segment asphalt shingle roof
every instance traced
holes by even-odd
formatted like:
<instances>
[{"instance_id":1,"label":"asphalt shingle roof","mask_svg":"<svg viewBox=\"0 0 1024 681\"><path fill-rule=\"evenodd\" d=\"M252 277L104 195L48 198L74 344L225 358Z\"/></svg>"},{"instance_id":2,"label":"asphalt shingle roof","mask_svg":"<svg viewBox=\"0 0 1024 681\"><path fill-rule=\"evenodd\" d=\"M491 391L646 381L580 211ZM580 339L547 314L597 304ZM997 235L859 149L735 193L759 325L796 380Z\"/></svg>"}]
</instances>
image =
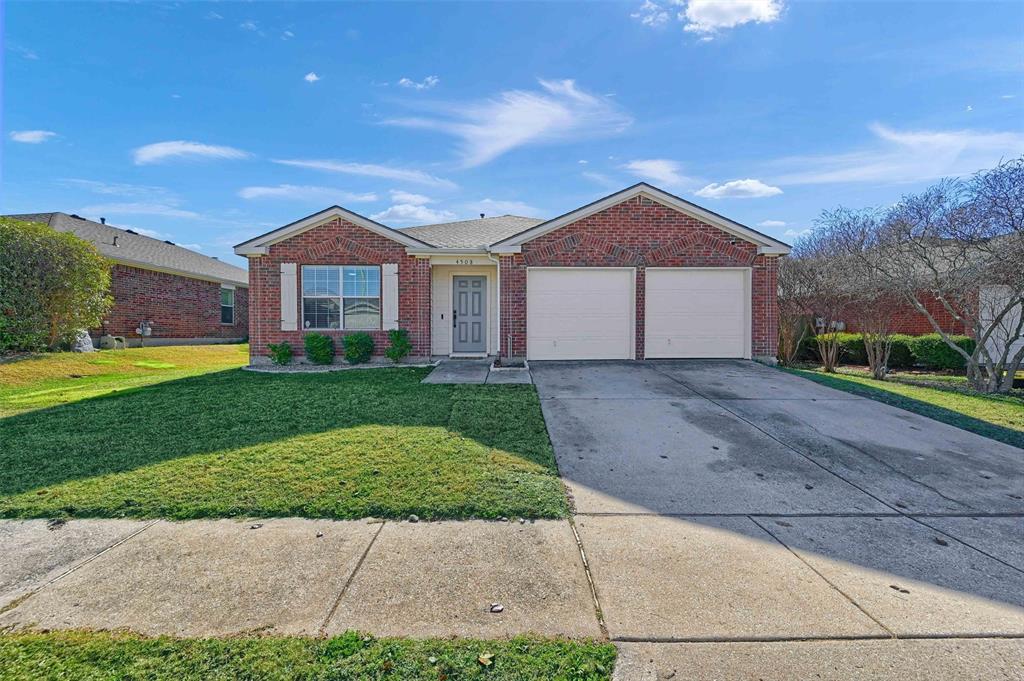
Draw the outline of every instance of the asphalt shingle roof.
<instances>
[{"instance_id":1,"label":"asphalt shingle roof","mask_svg":"<svg viewBox=\"0 0 1024 681\"><path fill-rule=\"evenodd\" d=\"M510 215L427 225L405 228L401 231L415 238L441 248L477 248L495 243L545 222L541 219Z\"/></svg>"},{"instance_id":2,"label":"asphalt shingle roof","mask_svg":"<svg viewBox=\"0 0 1024 681\"><path fill-rule=\"evenodd\" d=\"M100 253L114 261L128 265L144 267L148 265L161 270L188 276L248 286L248 275L246 270L185 248L157 239L59 212L48 213L22 214L4 216L24 221L41 222L60 232L69 232L92 243Z\"/></svg>"}]
</instances>

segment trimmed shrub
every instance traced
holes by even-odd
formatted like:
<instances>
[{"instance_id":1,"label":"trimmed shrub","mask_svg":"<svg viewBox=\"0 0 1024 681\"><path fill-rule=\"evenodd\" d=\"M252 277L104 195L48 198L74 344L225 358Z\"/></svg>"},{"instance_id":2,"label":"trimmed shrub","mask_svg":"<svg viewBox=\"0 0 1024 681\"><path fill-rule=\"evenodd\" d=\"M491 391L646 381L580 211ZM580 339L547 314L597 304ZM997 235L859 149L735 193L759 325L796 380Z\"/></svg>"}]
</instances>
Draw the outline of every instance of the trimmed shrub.
<instances>
[{"instance_id":1,"label":"trimmed shrub","mask_svg":"<svg viewBox=\"0 0 1024 681\"><path fill-rule=\"evenodd\" d=\"M281 365L286 365L290 363L293 357L293 350L289 343L284 342L275 344L273 343L268 344L268 348L271 360L274 364Z\"/></svg>"},{"instance_id":2,"label":"trimmed shrub","mask_svg":"<svg viewBox=\"0 0 1024 681\"><path fill-rule=\"evenodd\" d=\"M111 263L90 243L72 234L58 232L47 225L0 218L0 354L57 348L74 340L80 330L99 327L112 301L109 292Z\"/></svg>"},{"instance_id":3,"label":"trimmed shrub","mask_svg":"<svg viewBox=\"0 0 1024 681\"><path fill-rule=\"evenodd\" d=\"M346 335L343 339L344 352L345 358L349 363L354 364L368 362L372 355L374 347L374 343L372 338L368 333L362 332Z\"/></svg>"},{"instance_id":4,"label":"trimmed shrub","mask_svg":"<svg viewBox=\"0 0 1024 681\"><path fill-rule=\"evenodd\" d=\"M408 336L408 331L404 329L397 329L388 331L389 347L385 350L385 354L393 363L398 363L411 352L412 346Z\"/></svg>"},{"instance_id":5,"label":"trimmed shrub","mask_svg":"<svg viewBox=\"0 0 1024 681\"><path fill-rule=\"evenodd\" d=\"M909 338L908 347L914 358L916 364L932 370L962 370L966 364L964 358L952 348L948 346L939 334L929 334ZM956 345L969 354L973 352L975 345L975 341L967 336L951 336Z\"/></svg>"},{"instance_id":6,"label":"trimmed shrub","mask_svg":"<svg viewBox=\"0 0 1024 681\"><path fill-rule=\"evenodd\" d=\"M333 363L334 353L334 342L332 338L326 335L318 333L308 333L304 339L304 346L306 358L313 364L325 365Z\"/></svg>"},{"instance_id":7,"label":"trimmed shrub","mask_svg":"<svg viewBox=\"0 0 1024 681\"><path fill-rule=\"evenodd\" d=\"M891 338L891 346L888 367L891 369L904 369L911 368L914 364L914 356L910 349L909 343L914 337L902 334L894 334Z\"/></svg>"}]
</instances>

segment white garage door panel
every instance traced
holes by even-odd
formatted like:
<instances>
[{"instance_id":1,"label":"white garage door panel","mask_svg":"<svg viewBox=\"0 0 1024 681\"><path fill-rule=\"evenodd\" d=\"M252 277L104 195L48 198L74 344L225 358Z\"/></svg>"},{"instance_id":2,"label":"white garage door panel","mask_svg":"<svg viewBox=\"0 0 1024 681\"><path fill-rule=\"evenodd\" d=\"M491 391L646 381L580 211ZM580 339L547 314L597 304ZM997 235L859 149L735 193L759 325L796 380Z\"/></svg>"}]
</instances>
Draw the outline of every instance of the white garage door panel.
<instances>
[{"instance_id":1,"label":"white garage door panel","mask_svg":"<svg viewBox=\"0 0 1024 681\"><path fill-rule=\"evenodd\" d=\"M748 356L749 318L749 293L747 287L747 270L658 269L649 267L646 271L645 354L646 358L742 358Z\"/></svg>"},{"instance_id":2,"label":"white garage door panel","mask_svg":"<svg viewBox=\"0 0 1024 681\"><path fill-rule=\"evenodd\" d=\"M527 354L529 359L628 359L632 357L633 270L616 269L529 269L527 277Z\"/></svg>"}]
</instances>

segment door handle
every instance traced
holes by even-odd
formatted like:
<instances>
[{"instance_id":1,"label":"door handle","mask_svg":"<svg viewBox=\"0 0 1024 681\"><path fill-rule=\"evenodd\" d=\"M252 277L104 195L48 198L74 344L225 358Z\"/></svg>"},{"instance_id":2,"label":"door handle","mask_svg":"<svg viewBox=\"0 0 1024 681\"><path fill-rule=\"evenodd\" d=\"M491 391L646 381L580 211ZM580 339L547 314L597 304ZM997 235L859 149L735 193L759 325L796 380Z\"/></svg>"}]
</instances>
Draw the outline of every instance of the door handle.
<instances>
[{"instance_id":1,"label":"door handle","mask_svg":"<svg viewBox=\"0 0 1024 681\"><path fill-rule=\"evenodd\" d=\"M457 310L453 310L453 328L457 328Z\"/></svg>"}]
</instances>

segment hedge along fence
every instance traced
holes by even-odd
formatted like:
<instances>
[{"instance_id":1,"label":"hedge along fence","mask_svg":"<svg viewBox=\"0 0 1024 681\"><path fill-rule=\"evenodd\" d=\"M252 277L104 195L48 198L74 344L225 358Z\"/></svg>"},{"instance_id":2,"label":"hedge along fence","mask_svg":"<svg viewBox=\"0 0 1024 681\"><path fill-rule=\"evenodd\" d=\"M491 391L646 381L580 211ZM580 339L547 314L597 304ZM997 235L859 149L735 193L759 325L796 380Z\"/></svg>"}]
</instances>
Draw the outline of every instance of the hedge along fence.
<instances>
[{"instance_id":1,"label":"hedge along fence","mask_svg":"<svg viewBox=\"0 0 1024 681\"><path fill-rule=\"evenodd\" d=\"M905 369L917 366L931 370L962 370L965 365L963 357L953 349L948 346L939 334L912 336L901 334L893 334L888 367L892 369ZM841 349L839 362L852 365L866 366L868 361L862 336L858 333L836 333ZM797 359L814 361L819 360L815 336L808 336L802 343ZM972 353L976 342L968 336L951 336L955 343L967 353Z\"/></svg>"}]
</instances>

